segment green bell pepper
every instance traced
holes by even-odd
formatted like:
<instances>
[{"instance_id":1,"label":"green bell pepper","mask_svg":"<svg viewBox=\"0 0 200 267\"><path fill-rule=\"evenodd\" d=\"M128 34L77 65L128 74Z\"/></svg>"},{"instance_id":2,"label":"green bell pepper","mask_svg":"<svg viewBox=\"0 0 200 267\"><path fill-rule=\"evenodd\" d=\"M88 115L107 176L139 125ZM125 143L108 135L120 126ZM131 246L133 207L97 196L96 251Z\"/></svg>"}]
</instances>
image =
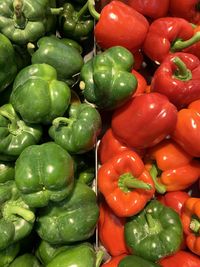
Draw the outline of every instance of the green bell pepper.
<instances>
[{"instance_id":1,"label":"green bell pepper","mask_svg":"<svg viewBox=\"0 0 200 267\"><path fill-rule=\"evenodd\" d=\"M10 156L12 160L13 159L16 159L27 146L31 145L36 144L40 141L42 134L42 129L40 125L31 125L25 122L19 118L12 105L10 104L6 104L1 107L0 108L0 153L1 157L5 156L5 158Z\"/></svg>"},{"instance_id":2,"label":"green bell pepper","mask_svg":"<svg viewBox=\"0 0 200 267\"><path fill-rule=\"evenodd\" d=\"M10 41L7 37L0 33L0 56L1 54L0 61L0 70L1 68L0 77L0 92L4 90L11 84L15 77L17 73L17 66L15 56L15 51L13 46Z\"/></svg>"},{"instance_id":3,"label":"green bell pepper","mask_svg":"<svg viewBox=\"0 0 200 267\"><path fill-rule=\"evenodd\" d=\"M55 68L47 64L33 64L22 69L17 75L14 81L13 88L10 98L10 101L13 106L15 111L19 113L24 121L30 123L42 123L46 124L50 123L55 118L64 114L67 109L70 102L71 93L69 88L65 82L57 80L57 74Z\"/></svg>"},{"instance_id":4,"label":"green bell pepper","mask_svg":"<svg viewBox=\"0 0 200 267\"><path fill-rule=\"evenodd\" d=\"M129 255L125 257L119 262L118 267L161 267L161 266L157 264L144 259L138 256L134 255Z\"/></svg>"},{"instance_id":5,"label":"green bell pepper","mask_svg":"<svg viewBox=\"0 0 200 267\"><path fill-rule=\"evenodd\" d=\"M32 45L33 52L29 49L32 56L31 60L33 64L45 63L50 65L56 69L57 73L58 80L66 81L70 85L73 76L79 73L83 65L83 59L81 55L77 49L73 47L68 45L63 41L55 36L46 36L39 39L37 43L37 49ZM28 44L29 48L31 44Z\"/></svg>"},{"instance_id":6,"label":"green bell pepper","mask_svg":"<svg viewBox=\"0 0 200 267\"><path fill-rule=\"evenodd\" d=\"M88 38L93 31L94 25L94 20L93 18L88 11L88 3L87 1L84 5L80 7L74 4L68 2L63 5L63 10L58 17L58 28L61 35L62 36L74 39L80 41L84 39Z\"/></svg>"},{"instance_id":7,"label":"green bell pepper","mask_svg":"<svg viewBox=\"0 0 200 267\"><path fill-rule=\"evenodd\" d=\"M79 53L82 54L83 50L82 46L76 41L72 39L68 38L61 38L60 41L64 43L64 44L72 47L78 50Z\"/></svg>"},{"instance_id":8,"label":"green bell pepper","mask_svg":"<svg viewBox=\"0 0 200 267\"><path fill-rule=\"evenodd\" d=\"M29 206L34 207L43 207L47 205L50 201L57 202L62 200L68 196L71 192L74 186L74 165L72 157L68 153L68 152L58 145L52 142L48 142L40 145L33 145L25 148L16 161L15 168L15 179L17 187L21 194L23 199Z\"/></svg>"},{"instance_id":9,"label":"green bell pepper","mask_svg":"<svg viewBox=\"0 0 200 267\"><path fill-rule=\"evenodd\" d=\"M51 203L46 207L39 210L38 215L38 219L36 225L36 230L40 238L52 244L56 244L60 245L65 244L73 244L74 242L86 240L90 238L94 233L96 224L98 220L99 214L99 209L97 204L96 195L94 191L90 187L83 183L76 182L75 187L71 195L66 199L61 202L55 203Z\"/></svg>"},{"instance_id":10,"label":"green bell pepper","mask_svg":"<svg viewBox=\"0 0 200 267\"><path fill-rule=\"evenodd\" d=\"M3 250L0 250L0 267L6 267L10 266L10 264L15 258L19 252L20 251L20 247L19 243L17 243L10 245L10 246Z\"/></svg>"},{"instance_id":11,"label":"green bell pepper","mask_svg":"<svg viewBox=\"0 0 200 267\"><path fill-rule=\"evenodd\" d=\"M80 77L80 87L83 91L84 96L87 101L96 105L100 109L114 109L125 103L131 96L135 91L137 86L137 81L134 75L130 73L134 62L133 54L125 48L120 46L114 46L99 54L98 54L91 59L85 63L81 70Z\"/></svg>"},{"instance_id":12,"label":"green bell pepper","mask_svg":"<svg viewBox=\"0 0 200 267\"><path fill-rule=\"evenodd\" d=\"M138 256L143 258L154 262L162 258L170 255L174 253L179 249L183 239L183 234L182 225L178 214L172 209L162 204L156 200L151 200L147 205L138 215L131 217L125 225L124 231L125 235L125 241L131 252Z\"/></svg>"},{"instance_id":13,"label":"green bell pepper","mask_svg":"<svg viewBox=\"0 0 200 267\"><path fill-rule=\"evenodd\" d=\"M0 184L3 183L8 182L6 181L14 180L15 170L15 164L14 162L10 162L0 161Z\"/></svg>"},{"instance_id":14,"label":"green bell pepper","mask_svg":"<svg viewBox=\"0 0 200 267\"><path fill-rule=\"evenodd\" d=\"M101 130L101 117L98 111L92 106L85 103L80 104L71 104L69 108L68 113L65 117L58 117L53 120L52 125L49 129L49 134L54 141L65 149L70 153L75 153L77 154L84 153L94 148L97 136L98 136Z\"/></svg>"},{"instance_id":15,"label":"green bell pepper","mask_svg":"<svg viewBox=\"0 0 200 267\"><path fill-rule=\"evenodd\" d=\"M35 256L29 253L28 253L21 255L16 258L9 266L10 267L39 267L41 266L39 262Z\"/></svg>"},{"instance_id":16,"label":"green bell pepper","mask_svg":"<svg viewBox=\"0 0 200 267\"><path fill-rule=\"evenodd\" d=\"M0 209L0 250L5 249L12 244L21 240L28 235L29 235L33 228L35 217L34 211L22 200L16 187L15 183L10 181L9 185L7 188L7 195L6 197L5 192L0 186L0 198L1 202Z\"/></svg>"},{"instance_id":17,"label":"green bell pepper","mask_svg":"<svg viewBox=\"0 0 200 267\"><path fill-rule=\"evenodd\" d=\"M22 45L27 43L36 41L47 33L51 31L51 29L55 27L54 25L55 21L51 16L58 15L62 10L62 8L57 9L55 8L51 8L50 1L48 0L33 1L31 0L0 0L0 31L6 36L14 43Z\"/></svg>"}]
</instances>

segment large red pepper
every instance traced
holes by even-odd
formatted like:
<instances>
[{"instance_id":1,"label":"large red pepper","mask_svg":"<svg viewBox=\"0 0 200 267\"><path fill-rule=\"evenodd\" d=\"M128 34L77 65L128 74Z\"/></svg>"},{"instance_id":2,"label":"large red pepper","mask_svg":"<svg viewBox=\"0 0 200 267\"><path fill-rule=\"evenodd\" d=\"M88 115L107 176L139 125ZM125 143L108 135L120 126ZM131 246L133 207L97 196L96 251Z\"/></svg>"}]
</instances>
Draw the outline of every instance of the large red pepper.
<instances>
[{"instance_id":1,"label":"large red pepper","mask_svg":"<svg viewBox=\"0 0 200 267\"><path fill-rule=\"evenodd\" d=\"M101 243L109 254L112 256L117 256L123 254L128 254L129 252L126 246L124 238L124 230L125 218L121 218L115 215L105 201L101 201L100 206L99 204L100 211L100 215L98 225L98 231L99 239Z\"/></svg>"},{"instance_id":2,"label":"large red pepper","mask_svg":"<svg viewBox=\"0 0 200 267\"><path fill-rule=\"evenodd\" d=\"M199 256L200 256L200 198L194 198L190 197L192 198L187 199L184 204L182 209L182 213L181 218L183 226L183 230L186 236L186 242L187 246L191 251Z\"/></svg>"},{"instance_id":3,"label":"large red pepper","mask_svg":"<svg viewBox=\"0 0 200 267\"><path fill-rule=\"evenodd\" d=\"M145 80L144 76L139 73L139 72L134 69L131 71L132 73L136 78L137 80L137 86L136 90L133 95L134 98L136 96L142 94L146 92L147 85L147 81Z\"/></svg>"},{"instance_id":4,"label":"large red pepper","mask_svg":"<svg viewBox=\"0 0 200 267\"><path fill-rule=\"evenodd\" d=\"M169 53L179 52L195 43L200 40L200 33L196 33L194 36L194 31L192 26L187 20L180 18L168 17L164 17L154 20L151 24L143 46L143 50L146 55L152 60L161 63Z\"/></svg>"},{"instance_id":5,"label":"large red pepper","mask_svg":"<svg viewBox=\"0 0 200 267\"><path fill-rule=\"evenodd\" d=\"M194 55L200 59L200 41L198 41L198 42L194 44L191 46L190 46L182 51L183 52L189 53ZM200 32L200 25L195 25L194 28L194 34L197 34L195 33Z\"/></svg>"},{"instance_id":6,"label":"large red pepper","mask_svg":"<svg viewBox=\"0 0 200 267\"><path fill-rule=\"evenodd\" d=\"M200 4L199 0L171 0L170 2L169 9L169 14L175 17L180 17L185 19L192 23L196 24L200 23Z\"/></svg>"},{"instance_id":7,"label":"large red pepper","mask_svg":"<svg viewBox=\"0 0 200 267\"><path fill-rule=\"evenodd\" d=\"M180 109L186 106L195 100L200 99L200 60L195 56L191 54L179 52L180 53L175 53L168 56L164 60L157 69L153 77L151 84L151 91L158 92L167 96L171 102L175 105Z\"/></svg>"},{"instance_id":8,"label":"large red pepper","mask_svg":"<svg viewBox=\"0 0 200 267\"><path fill-rule=\"evenodd\" d=\"M177 119L177 110L175 106L171 103L169 101L167 97L158 93L150 93L137 96L133 98L123 106L115 110L113 113L111 121L111 127L115 136L123 143L128 146L139 149L144 148L152 146L158 143L162 140L168 135L174 131Z\"/></svg>"},{"instance_id":9,"label":"large red pepper","mask_svg":"<svg viewBox=\"0 0 200 267\"><path fill-rule=\"evenodd\" d=\"M155 163L158 168L158 179L159 183L165 187L167 191L173 191L182 190L186 189L196 182L199 178L200 172L200 162L194 159L187 153L176 143L170 140L165 140L163 141L147 151L147 159Z\"/></svg>"},{"instance_id":10,"label":"large red pepper","mask_svg":"<svg viewBox=\"0 0 200 267\"><path fill-rule=\"evenodd\" d=\"M187 251L178 251L177 253L171 256L165 258L159 261L159 264L163 267L199 267L200 265L200 258L194 254L191 253Z\"/></svg>"},{"instance_id":11,"label":"large red pepper","mask_svg":"<svg viewBox=\"0 0 200 267\"><path fill-rule=\"evenodd\" d=\"M172 137L186 152L195 157L200 157L200 100L196 100L189 105L188 108L181 109L178 113L178 118L175 130L173 133Z\"/></svg>"},{"instance_id":12,"label":"large red pepper","mask_svg":"<svg viewBox=\"0 0 200 267\"><path fill-rule=\"evenodd\" d=\"M142 47L145 38L149 27L149 24L146 18L141 14L126 4L119 1L113 0L103 8L100 14L94 12L92 4L89 4L90 13L98 20L94 30L95 39L98 44L102 49L106 49L115 46L122 46L128 49L133 53L137 51L138 49Z\"/></svg>"},{"instance_id":13,"label":"large red pepper","mask_svg":"<svg viewBox=\"0 0 200 267\"><path fill-rule=\"evenodd\" d=\"M124 151L109 160L102 165L101 166L98 171L98 187L99 191L103 194L107 203L116 215L120 217L126 217L134 215L141 211L144 207L146 205L147 201L151 199L155 191L154 183L150 174L145 168L143 162L139 156L133 151L129 150L130 151Z\"/></svg>"}]
</instances>

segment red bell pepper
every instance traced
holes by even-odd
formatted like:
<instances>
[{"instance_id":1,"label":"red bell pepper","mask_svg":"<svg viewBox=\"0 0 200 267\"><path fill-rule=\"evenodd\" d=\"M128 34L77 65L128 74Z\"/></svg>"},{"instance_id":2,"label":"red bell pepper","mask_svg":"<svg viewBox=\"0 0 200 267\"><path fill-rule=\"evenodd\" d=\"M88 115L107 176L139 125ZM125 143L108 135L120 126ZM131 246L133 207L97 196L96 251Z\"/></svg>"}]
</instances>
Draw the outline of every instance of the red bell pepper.
<instances>
[{"instance_id":1,"label":"red bell pepper","mask_svg":"<svg viewBox=\"0 0 200 267\"><path fill-rule=\"evenodd\" d=\"M128 255L125 254L123 254L118 256L112 257L109 261L105 262L102 266L101 264L101 267L118 267L118 265L121 260L122 259Z\"/></svg>"},{"instance_id":2,"label":"red bell pepper","mask_svg":"<svg viewBox=\"0 0 200 267\"><path fill-rule=\"evenodd\" d=\"M143 75L142 75L137 71L134 69L131 71L132 73L136 78L137 80L137 86L136 90L133 95L134 98L136 96L142 94L146 92L147 83Z\"/></svg>"},{"instance_id":3,"label":"red bell pepper","mask_svg":"<svg viewBox=\"0 0 200 267\"><path fill-rule=\"evenodd\" d=\"M177 106L178 109L182 108L186 106L192 102L200 98L200 60L195 56L191 54L179 52L180 53L175 53L168 56L164 60L157 69L153 77L151 84L151 91L157 92L166 95L173 104Z\"/></svg>"},{"instance_id":4,"label":"red bell pepper","mask_svg":"<svg viewBox=\"0 0 200 267\"><path fill-rule=\"evenodd\" d=\"M176 143L171 140L164 140L155 146L149 149L147 152L146 158L154 163L155 162L157 167L159 171L159 177L157 177L160 184L166 188L166 191L173 191L182 190L186 189L196 182L199 178L200 170L200 161L195 160Z\"/></svg>"},{"instance_id":5,"label":"red bell pepper","mask_svg":"<svg viewBox=\"0 0 200 267\"><path fill-rule=\"evenodd\" d=\"M98 231L99 239L101 243L109 254L112 256L117 256L123 254L128 254L129 252L126 246L124 238L124 230L125 218L121 218L115 215L105 201L101 201L100 206L99 204L100 211L100 215L98 225Z\"/></svg>"},{"instance_id":6,"label":"red bell pepper","mask_svg":"<svg viewBox=\"0 0 200 267\"><path fill-rule=\"evenodd\" d=\"M129 5L143 15L152 19L156 19L161 17L165 17L167 15L169 7L169 0L147 0L127 0L127 4Z\"/></svg>"},{"instance_id":7,"label":"red bell pepper","mask_svg":"<svg viewBox=\"0 0 200 267\"><path fill-rule=\"evenodd\" d=\"M155 191L154 184L150 174L145 168L144 164L140 157L133 151L129 150L130 151L124 151L109 160L102 165L101 166L98 171L98 188L105 198L106 202L116 215L120 217L126 217L134 215L141 211L149 200L151 199Z\"/></svg>"},{"instance_id":8,"label":"red bell pepper","mask_svg":"<svg viewBox=\"0 0 200 267\"><path fill-rule=\"evenodd\" d=\"M100 14L94 11L93 1L89 1L89 8L90 12L95 18L99 22L97 22L94 30L94 34L96 41L101 48L105 49L109 48L113 46L123 46L129 50L133 53L137 51L137 50L141 48L147 33L149 26L147 19L141 14L126 4L119 1L112 1L103 8Z\"/></svg>"},{"instance_id":9,"label":"red bell pepper","mask_svg":"<svg viewBox=\"0 0 200 267\"><path fill-rule=\"evenodd\" d=\"M196 42L198 43L192 44L194 45L187 47L189 48L183 49L183 51L181 52L189 53L194 55L200 59L200 41ZM200 32L200 25L195 25L194 28L194 34L197 34L195 33Z\"/></svg>"},{"instance_id":10,"label":"red bell pepper","mask_svg":"<svg viewBox=\"0 0 200 267\"><path fill-rule=\"evenodd\" d=\"M199 267L200 265L200 258L194 254L191 253L187 251L178 251L177 253L171 256L165 258L159 261L159 264L163 267Z\"/></svg>"},{"instance_id":11,"label":"red bell pepper","mask_svg":"<svg viewBox=\"0 0 200 267\"><path fill-rule=\"evenodd\" d=\"M135 97L130 100L124 105L114 111L112 116L111 123L111 127L115 136L123 143L128 146L134 148L141 149L153 146L161 141L168 135L174 131L177 119L177 110L175 106L171 103L169 101L167 97L158 93L149 93L147 94L143 94Z\"/></svg>"},{"instance_id":12,"label":"red bell pepper","mask_svg":"<svg viewBox=\"0 0 200 267\"><path fill-rule=\"evenodd\" d=\"M178 117L176 126L175 130L172 135L172 137L186 152L195 157L200 157L200 99L191 103L188 107L188 108L181 109L178 113Z\"/></svg>"},{"instance_id":13,"label":"red bell pepper","mask_svg":"<svg viewBox=\"0 0 200 267\"><path fill-rule=\"evenodd\" d=\"M184 205L183 205L181 218L183 226L183 230L186 235L186 242L187 246L191 251L199 256L200 256L200 198L195 198L191 197L185 201Z\"/></svg>"},{"instance_id":14,"label":"red bell pepper","mask_svg":"<svg viewBox=\"0 0 200 267\"><path fill-rule=\"evenodd\" d=\"M192 45L200 40L200 34L198 31L194 36L194 31L192 26L187 20L180 18L168 17L165 17L154 20L150 26L144 42L143 49L144 53L152 60L161 63L169 53L179 52L188 47Z\"/></svg>"},{"instance_id":15,"label":"red bell pepper","mask_svg":"<svg viewBox=\"0 0 200 267\"><path fill-rule=\"evenodd\" d=\"M180 17L185 19L192 23L196 24L200 23L200 4L199 0L171 0L170 2L169 9L169 14L175 17Z\"/></svg>"}]
</instances>

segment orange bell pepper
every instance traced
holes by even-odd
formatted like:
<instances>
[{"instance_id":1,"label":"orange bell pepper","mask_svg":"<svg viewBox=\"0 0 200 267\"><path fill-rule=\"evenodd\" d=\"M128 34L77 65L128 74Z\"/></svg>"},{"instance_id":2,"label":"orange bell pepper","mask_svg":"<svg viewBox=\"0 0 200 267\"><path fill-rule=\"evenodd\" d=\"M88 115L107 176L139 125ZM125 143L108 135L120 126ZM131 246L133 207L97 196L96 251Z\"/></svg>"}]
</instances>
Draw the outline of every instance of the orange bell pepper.
<instances>
[{"instance_id":1,"label":"orange bell pepper","mask_svg":"<svg viewBox=\"0 0 200 267\"><path fill-rule=\"evenodd\" d=\"M190 197L190 198L186 200L183 206L182 211L181 218L183 226L183 230L186 235L186 243L188 248L194 253L200 256L200 198L196 198Z\"/></svg>"}]
</instances>

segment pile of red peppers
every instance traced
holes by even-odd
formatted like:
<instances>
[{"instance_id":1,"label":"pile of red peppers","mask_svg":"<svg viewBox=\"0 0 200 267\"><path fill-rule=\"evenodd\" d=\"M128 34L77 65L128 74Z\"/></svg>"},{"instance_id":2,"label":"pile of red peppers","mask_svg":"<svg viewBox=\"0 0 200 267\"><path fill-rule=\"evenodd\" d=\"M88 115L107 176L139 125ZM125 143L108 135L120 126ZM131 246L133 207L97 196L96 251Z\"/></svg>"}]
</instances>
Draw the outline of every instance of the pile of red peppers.
<instances>
[{"instance_id":1,"label":"pile of red peppers","mask_svg":"<svg viewBox=\"0 0 200 267\"><path fill-rule=\"evenodd\" d=\"M125 48L133 54L134 64L131 72L137 80L137 87L129 98L120 105L105 109L100 109L104 126L98 148L98 154L99 166L97 174L97 180L100 208L100 217L98 227L99 242L105 249L109 257L105 258L102 267L156 266L171 267L200 267L200 261L200 1L196 0L121 0L100 0L94 5L93 1L89 1L89 9L96 21L94 32L95 40L100 53L116 46Z\"/></svg>"}]
</instances>

